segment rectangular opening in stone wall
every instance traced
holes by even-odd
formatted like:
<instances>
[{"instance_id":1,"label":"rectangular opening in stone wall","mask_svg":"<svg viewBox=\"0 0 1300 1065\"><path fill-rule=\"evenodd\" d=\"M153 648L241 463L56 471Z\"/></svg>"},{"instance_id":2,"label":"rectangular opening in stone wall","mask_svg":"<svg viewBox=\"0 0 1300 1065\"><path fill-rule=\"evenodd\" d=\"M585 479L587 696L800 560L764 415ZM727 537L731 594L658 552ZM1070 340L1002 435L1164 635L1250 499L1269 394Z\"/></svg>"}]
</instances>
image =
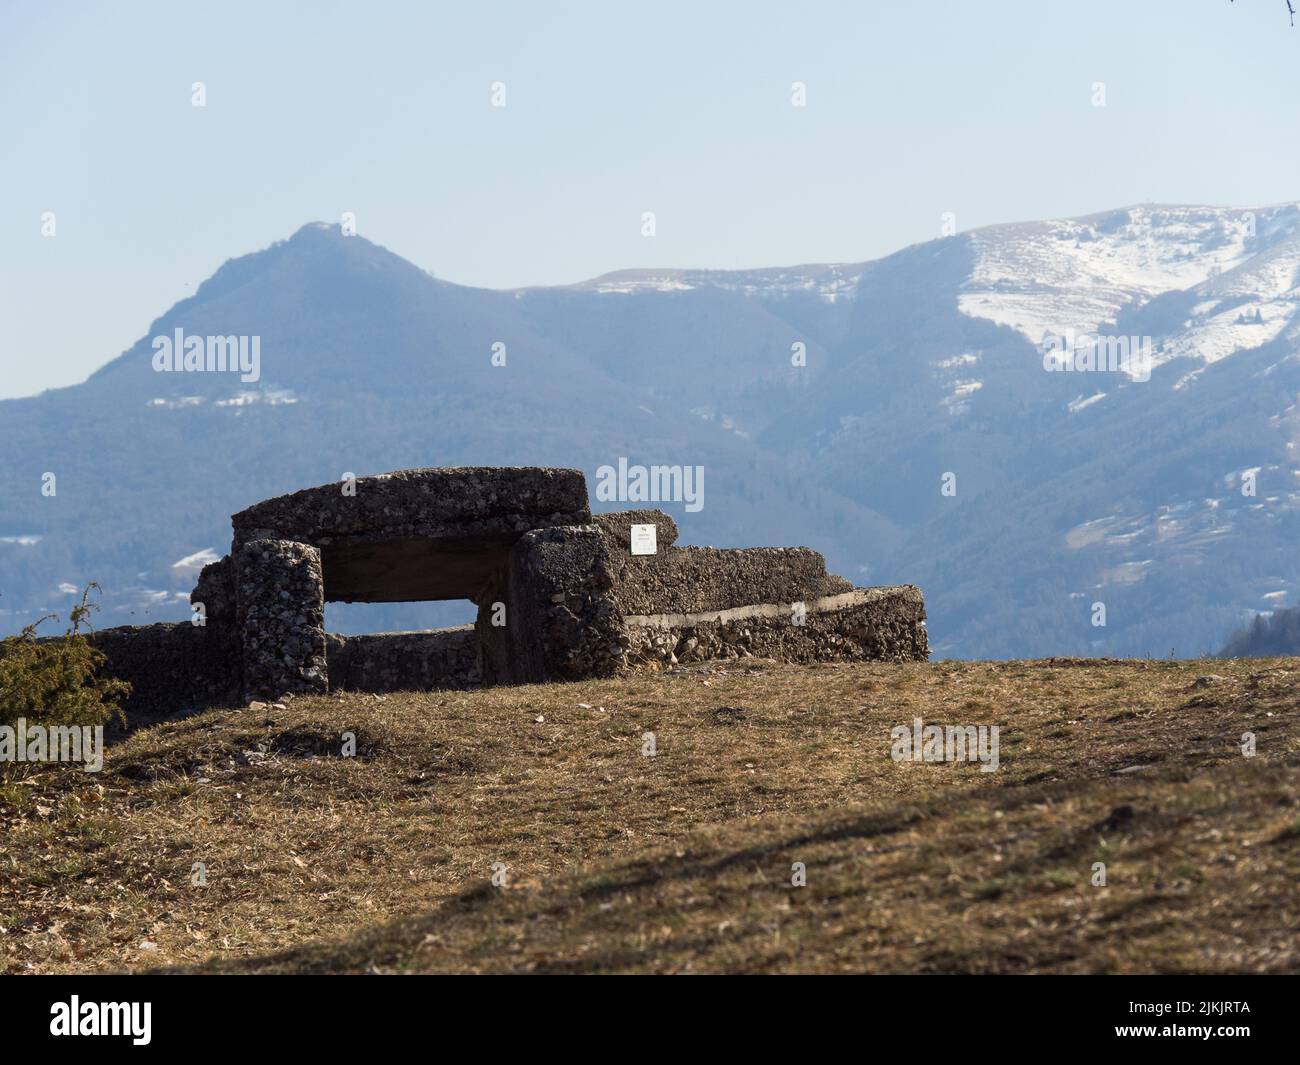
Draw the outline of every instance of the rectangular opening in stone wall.
<instances>
[{"instance_id":1,"label":"rectangular opening in stone wall","mask_svg":"<svg viewBox=\"0 0 1300 1065\"><path fill-rule=\"evenodd\" d=\"M474 624L477 614L477 606L467 599L456 600L380 603L325 602L325 631L345 635L418 631Z\"/></svg>"}]
</instances>

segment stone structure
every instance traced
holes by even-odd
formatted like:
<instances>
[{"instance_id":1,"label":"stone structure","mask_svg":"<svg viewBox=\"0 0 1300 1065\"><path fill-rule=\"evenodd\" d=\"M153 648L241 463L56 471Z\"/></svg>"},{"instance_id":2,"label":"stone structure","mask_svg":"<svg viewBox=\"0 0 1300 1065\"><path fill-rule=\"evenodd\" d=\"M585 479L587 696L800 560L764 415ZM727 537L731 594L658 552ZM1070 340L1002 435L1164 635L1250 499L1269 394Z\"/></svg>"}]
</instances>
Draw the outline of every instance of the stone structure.
<instances>
[{"instance_id":1,"label":"stone structure","mask_svg":"<svg viewBox=\"0 0 1300 1065\"><path fill-rule=\"evenodd\" d=\"M928 655L922 595L912 586L860 589L826 571L822 555L804 548L722 549L678 546L674 519L657 509L591 515L581 471L555 468L447 468L403 471L308 489L266 501L234 515L232 553L204 568L191 598L201 623L107 630L93 637L109 659L109 670L138 685L129 711L149 715L194 705L342 689L375 691L572 680L710 659L765 657L798 662L826 660L924 660ZM324 633L324 603L417 601L471 599L479 608L476 625L425 632L346 637ZM655 553L632 554L633 526L655 526Z\"/></svg>"}]
</instances>

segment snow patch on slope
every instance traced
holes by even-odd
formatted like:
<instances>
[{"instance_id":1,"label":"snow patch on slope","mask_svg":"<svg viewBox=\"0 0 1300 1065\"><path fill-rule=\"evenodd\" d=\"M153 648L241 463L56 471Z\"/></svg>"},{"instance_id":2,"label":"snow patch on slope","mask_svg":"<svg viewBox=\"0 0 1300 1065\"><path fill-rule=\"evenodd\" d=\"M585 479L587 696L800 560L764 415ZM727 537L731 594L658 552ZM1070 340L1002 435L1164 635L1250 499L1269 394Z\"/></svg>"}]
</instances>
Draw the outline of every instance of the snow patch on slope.
<instances>
[{"instance_id":1,"label":"snow patch on slope","mask_svg":"<svg viewBox=\"0 0 1300 1065\"><path fill-rule=\"evenodd\" d=\"M1275 302L1232 307L1226 310L1206 314L1201 319L1194 319L1184 332L1168 341L1160 355L1153 361L1157 363L1178 355L1203 359L1207 364L1216 362L1239 351L1257 347L1275 339L1283 332L1296 309L1292 302ZM1257 309L1261 315L1259 322L1251 317Z\"/></svg>"},{"instance_id":2,"label":"snow patch on slope","mask_svg":"<svg viewBox=\"0 0 1300 1065\"><path fill-rule=\"evenodd\" d=\"M1107 393L1103 392L1098 392L1085 398L1081 395L1067 405L1067 409L1068 413L1073 414L1085 409L1104 398Z\"/></svg>"},{"instance_id":3,"label":"snow patch on slope","mask_svg":"<svg viewBox=\"0 0 1300 1065\"><path fill-rule=\"evenodd\" d=\"M605 294L634 294L640 292L681 292L704 288L716 288L758 298L784 297L796 294L811 294L830 304L854 296L863 270L863 264L816 264L803 266L751 270L688 270L678 269L656 270L649 269L617 271L574 286L579 289Z\"/></svg>"},{"instance_id":4,"label":"snow patch on slope","mask_svg":"<svg viewBox=\"0 0 1300 1065\"><path fill-rule=\"evenodd\" d=\"M1213 270L1226 271L1246 260L1251 222L1247 212L1225 208L1144 206L1078 219L990 227L970 234L978 261L958 300L961 312L1015 328L1037 345L1044 333L1095 333L1125 305L1174 290L1191 288L1209 279Z\"/></svg>"}]
</instances>

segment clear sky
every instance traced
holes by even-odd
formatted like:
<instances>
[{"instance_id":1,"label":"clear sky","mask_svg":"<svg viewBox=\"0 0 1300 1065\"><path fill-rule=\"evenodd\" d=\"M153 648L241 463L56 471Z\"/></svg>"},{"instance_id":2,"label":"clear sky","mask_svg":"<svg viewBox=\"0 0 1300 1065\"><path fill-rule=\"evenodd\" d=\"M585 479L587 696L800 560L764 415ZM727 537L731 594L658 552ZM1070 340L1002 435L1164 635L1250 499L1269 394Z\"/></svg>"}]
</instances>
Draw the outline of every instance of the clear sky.
<instances>
[{"instance_id":1,"label":"clear sky","mask_svg":"<svg viewBox=\"0 0 1300 1065\"><path fill-rule=\"evenodd\" d=\"M1300 198L1300 28L1290 30L1284 0L858 0L854 2L382 2L116 2L0 1L0 398L75 383L145 334L151 321L230 258L285 238L305 222L355 213L359 232L449 281L492 287L568 283L629 266L742 267L869 259L939 235L942 213L954 212L959 229L1022 219L1068 216L1145 201L1252 206ZM806 84L806 107L792 106L792 82ZM656 213L656 235L641 235L642 212ZM205 83L206 107L192 107L192 84ZM43 213L55 213L56 237L41 236ZM492 106L492 83L505 83L505 107ZM1105 107L1094 106L1094 82L1105 82Z\"/></svg>"}]
</instances>

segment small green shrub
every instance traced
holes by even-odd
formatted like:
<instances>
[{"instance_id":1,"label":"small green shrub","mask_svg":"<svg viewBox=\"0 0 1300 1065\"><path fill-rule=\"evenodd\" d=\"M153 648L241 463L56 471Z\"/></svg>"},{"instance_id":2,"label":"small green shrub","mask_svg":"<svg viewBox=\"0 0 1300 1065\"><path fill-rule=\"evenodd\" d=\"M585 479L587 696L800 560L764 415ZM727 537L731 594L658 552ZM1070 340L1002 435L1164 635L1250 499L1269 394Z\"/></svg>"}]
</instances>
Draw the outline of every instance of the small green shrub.
<instances>
[{"instance_id":1,"label":"small green shrub","mask_svg":"<svg viewBox=\"0 0 1300 1065\"><path fill-rule=\"evenodd\" d=\"M16 727L19 718L24 718L29 726L88 726L103 725L114 719L125 723L119 703L130 691L130 685L121 680L96 676L106 657L86 640L82 630L88 628L87 617L95 607L89 600L91 589L98 590L98 585L91 582L70 614L66 634L53 639L37 639L37 628L46 621L58 619L52 614L24 628L20 634L0 640L0 725ZM18 777L32 768L24 763L0 762L0 780Z\"/></svg>"}]
</instances>

